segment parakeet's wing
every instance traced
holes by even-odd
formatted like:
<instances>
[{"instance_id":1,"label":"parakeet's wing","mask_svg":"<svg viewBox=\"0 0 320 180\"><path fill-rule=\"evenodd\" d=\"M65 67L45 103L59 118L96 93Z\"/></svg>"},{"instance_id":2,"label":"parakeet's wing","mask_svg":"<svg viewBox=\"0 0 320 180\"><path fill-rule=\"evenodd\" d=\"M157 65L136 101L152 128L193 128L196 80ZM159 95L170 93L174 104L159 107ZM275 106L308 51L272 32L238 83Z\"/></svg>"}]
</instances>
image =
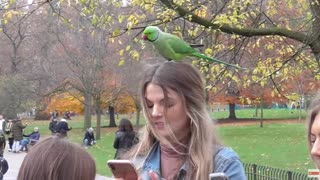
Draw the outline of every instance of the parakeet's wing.
<instances>
[{"instance_id":1,"label":"parakeet's wing","mask_svg":"<svg viewBox=\"0 0 320 180\"><path fill-rule=\"evenodd\" d=\"M179 54L183 54L185 56L189 55L195 52L196 52L196 50L192 48L189 44L184 41L176 36L173 35L171 36L167 39L167 42L175 53Z\"/></svg>"}]
</instances>

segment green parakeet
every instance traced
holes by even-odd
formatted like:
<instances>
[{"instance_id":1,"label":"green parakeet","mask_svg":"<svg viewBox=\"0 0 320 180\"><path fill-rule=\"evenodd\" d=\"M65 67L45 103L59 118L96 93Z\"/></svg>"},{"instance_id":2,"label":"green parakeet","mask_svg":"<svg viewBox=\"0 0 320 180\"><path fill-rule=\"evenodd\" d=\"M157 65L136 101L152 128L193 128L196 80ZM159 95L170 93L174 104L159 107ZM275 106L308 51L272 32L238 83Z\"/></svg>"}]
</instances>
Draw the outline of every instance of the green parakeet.
<instances>
[{"instance_id":1,"label":"green parakeet","mask_svg":"<svg viewBox=\"0 0 320 180\"><path fill-rule=\"evenodd\" d=\"M169 60L180 61L187 56L192 56L204 59L211 62L215 62L220 63L237 68L241 68L240 67L209 57L201 53L194 49L187 43L183 40L176 36L168 33L162 32L158 27L154 26L149 26L147 27L146 27L143 33L144 34L143 38L153 43L154 46L163 57Z\"/></svg>"}]
</instances>

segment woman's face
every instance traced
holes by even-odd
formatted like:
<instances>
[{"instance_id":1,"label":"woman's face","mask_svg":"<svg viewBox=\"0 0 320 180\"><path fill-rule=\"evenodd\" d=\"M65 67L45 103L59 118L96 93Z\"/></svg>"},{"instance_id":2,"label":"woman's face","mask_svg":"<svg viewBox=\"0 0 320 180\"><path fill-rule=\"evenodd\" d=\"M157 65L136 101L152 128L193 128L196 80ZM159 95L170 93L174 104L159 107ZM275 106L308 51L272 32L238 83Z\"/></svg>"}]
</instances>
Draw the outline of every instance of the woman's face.
<instances>
[{"instance_id":1,"label":"woman's face","mask_svg":"<svg viewBox=\"0 0 320 180\"><path fill-rule=\"evenodd\" d=\"M316 116L311 128L310 140L311 144L311 156L314 161L315 162L317 167L320 168L320 114L319 112L317 116Z\"/></svg>"},{"instance_id":2,"label":"woman's face","mask_svg":"<svg viewBox=\"0 0 320 180\"><path fill-rule=\"evenodd\" d=\"M155 84L149 83L146 88L145 97L147 106L147 110L151 117L149 121L150 124L160 136L169 137L171 133L170 128L178 139L181 139L186 136L189 132L189 127L190 123L186 114L186 113L182 98L174 91L170 89L167 89L168 94L168 98L167 107L165 107L165 100L164 93L161 87ZM166 117L164 113L166 108Z\"/></svg>"}]
</instances>

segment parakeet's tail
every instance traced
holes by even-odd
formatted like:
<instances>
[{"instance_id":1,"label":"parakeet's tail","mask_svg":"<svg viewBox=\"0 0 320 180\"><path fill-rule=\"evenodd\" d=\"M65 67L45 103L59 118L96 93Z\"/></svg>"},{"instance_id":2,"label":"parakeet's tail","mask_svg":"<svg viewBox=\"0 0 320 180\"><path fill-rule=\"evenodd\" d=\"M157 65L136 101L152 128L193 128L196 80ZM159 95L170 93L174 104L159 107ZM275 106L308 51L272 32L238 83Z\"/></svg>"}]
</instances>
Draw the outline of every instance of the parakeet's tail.
<instances>
[{"instance_id":1,"label":"parakeet's tail","mask_svg":"<svg viewBox=\"0 0 320 180\"><path fill-rule=\"evenodd\" d=\"M203 54L199 53L196 52L196 53L191 54L196 57L204 59L211 62L221 63L226 65L229 66L239 69L243 69L241 67L231 64L225 62L212 58L209 57Z\"/></svg>"}]
</instances>

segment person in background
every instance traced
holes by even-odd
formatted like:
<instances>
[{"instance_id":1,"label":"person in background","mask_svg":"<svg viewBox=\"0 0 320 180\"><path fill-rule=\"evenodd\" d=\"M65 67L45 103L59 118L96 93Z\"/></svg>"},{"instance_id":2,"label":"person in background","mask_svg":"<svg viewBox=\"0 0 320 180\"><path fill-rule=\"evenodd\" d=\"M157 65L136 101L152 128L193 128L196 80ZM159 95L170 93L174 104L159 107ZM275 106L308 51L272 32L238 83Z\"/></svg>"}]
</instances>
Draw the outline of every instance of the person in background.
<instances>
[{"instance_id":1,"label":"person in background","mask_svg":"<svg viewBox=\"0 0 320 180\"><path fill-rule=\"evenodd\" d=\"M55 135L57 131L58 120L57 116L56 118L54 118L50 121L49 126L49 130L50 130L52 135Z\"/></svg>"},{"instance_id":2,"label":"person in background","mask_svg":"<svg viewBox=\"0 0 320 180\"><path fill-rule=\"evenodd\" d=\"M90 145L96 144L96 141L94 135L94 130L91 126L90 128L88 128L84 136L84 140L83 140L85 147L92 146Z\"/></svg>"},{"instance_id":3,"label":"person in background","mask_svg":"<svg viewBox=\"0 0 320 180\"><path fill-rule=\"evenodd\" d=\"M315 97L311 103L309 107L309 110L307 118L307 124L308 122L307 128L308 126L307 133L307 139L310 155L316 167L316 168L320 169L320 92L318 92L318 93Z\"/></svg>"},{"instance_id":4,"label":"person in background","mask_svg":"<svg viewBox=\"0 0 320 180\"><path fill-rule=\"evenodd\" d=\"M24 151L28 152L28 144L31 143L29 144L33 145L37 142L39 141L40 137L40 135L38 127L35 127L32 133L31 133L27 135L22 135L27 138L25 138L22 140L21 141L21 146L20 151L26 150Z\"/></svg>"},{"instance_id":5,"label":"person in background","mask_svg":"<svg viewBox=\"0 0 320 180\"><path fill-rule=\"evenodd\" d=\"M57 127L56 133L62 134L61 135L66 137L67 136L67 132L73 129L72 128L72 127L69 128L67 120L64 118L62 118L58 124Z\"/></svg>"},{"instance_id":6,"label":"person in background","mask_svg":"<svg viewBox=\"0 0 320 180\"><path fill-rule=\"evenodd\" d=\"M95 180L96 172L96 167L94 159L82 148L78 145L71 143L67 138L63 138L59 135L55 136L52 136L37 143L29 152L24 159L20 168L18 175L17 180Z\"/></svg>"},{"instance_id":7,"label":"person in background","mask_svg":"<svg viewBox=\"0 0 320 180\"><path fill-rule=\"evenodd\" d=\"M26 126L27 128L27 124L25 125L24 126L19 118L18 118L13 121L12 130L14 142L13 145L13 149L12 149L14 153L21 152L20 150L21 146L20 148L20 142L23 138L23 130Z\"/></svg>"},{"instance_id":8,"label":"person in background","mask_svg":"<svg viewBox=\"0 0 320 180\"><path fill-rule=\"evenodd\" d=\"M7 135L9 143L9 147L8 152L11 152L12 150L13 143L14 141L13 137L12 128L13 123L12 119L8 119L8 122L6 123L5 132Z\"/></svg>"},{"instance_id":9,"label":"person in background","mask_svg":"<svg viewBox=\"0 0 320 180\"><path fill-rule=\"evenodd\" d=\"M0 157L0 180L3 180L3 176L5 175L9 168L8 162L7 161L4 157Z\"/></svg>"},{"instance_id":10,"label":"person in background","mask_svg":"<svg viewBox=\"0 0 320 180\"><path fill-rule=\"evenodd\" d=\"M121 156L126 152L134 145L138 142L138 138L136 133L133 129L132 123L129 120L124 118L125 119L121 119L119 127L119 129L116 133L114 142L113 147L118 150L116 150L115 159L121 159Z\"/></svg>"},{"instance_id":11,"label":"person in background","mask_svg":"<svg viewBox=\"0 0 320 180\"><path fill-rule=\"evenodd\" d=\"M223 146L219 141L216 135L213 122L209 115L206 104L204 83L198 70L191 65L184 62L169 62L171 61L150 66L145 72L140 87L140 96L144 114L146 118L146 124L139 143L130 150L124 157L131 160L139 171L140 178L144 180L153 179L173 179L196 180L204 180L208 179L210 173L225 173L229 180L245 180L246 178L243 166L237 154L231 148Z\"/></svg>"},{"instance_id":12,"label":"person in background","mask_svg":"<svg viewBox=\"0 0 320 180\"><path fill-rule=\"evenodd\" d=\"M0 131L4 133L5 132L6 122L2 115L0 115Z\"/></svg>"}]
</instances>

